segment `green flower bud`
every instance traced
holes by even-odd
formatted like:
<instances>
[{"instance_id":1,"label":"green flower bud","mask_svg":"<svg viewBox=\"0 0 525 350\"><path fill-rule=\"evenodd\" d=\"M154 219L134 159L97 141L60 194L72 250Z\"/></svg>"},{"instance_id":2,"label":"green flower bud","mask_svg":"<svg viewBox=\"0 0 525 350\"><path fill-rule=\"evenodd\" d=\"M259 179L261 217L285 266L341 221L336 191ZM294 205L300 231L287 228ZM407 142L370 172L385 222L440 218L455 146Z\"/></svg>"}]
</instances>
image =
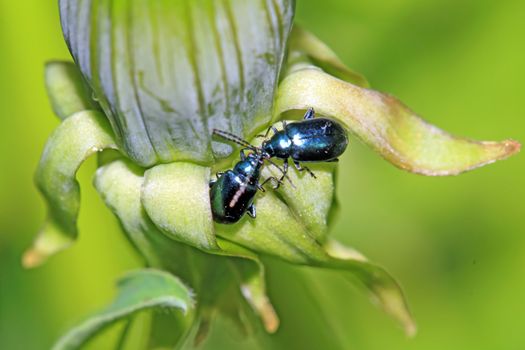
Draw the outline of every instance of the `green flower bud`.
<instances>
[{"instance_id":1,"label":"green flower bud","mask_svg":"<svg viewBox=\"0 0 525 350\"><path fill-rule=\"evenodd\" d=\"M257 219L244 218L232 226L214 223L209 200L209 183L214 171L227 169L238 160L229 145L212 142L211 129L220 128L248 139L283 118L292 119L311 106L320 114L335 119L391 163L403 169L425 175L453 175L510 156L519 150L520 144L511 140L500 142L478 142L452 136L427 123L393 97L369 89L366 79L346 67L324 43L296 25L290 34L295 5L292 0L160 1L88 1L60 0L60 10L64 35L76 64L55 62L46 66L46 84L55 112L63 121L46 144L35 179L49 207L49 218L22 261L27 268L39 265L50 256L69 246L76 239L80 189L74 174L88 156L110 148L115 153L102 152L93 184L149 268L125 279L113 304L63 337L56 345L57 349L76 348L96 332L119 319L135 315L140 310L164 307L187 309L186 317L152 315L152 325L164 323L178 332L169 345L182 344L190 333L199 342L204 338L213 316L218 312L233 319L246 333L258 325L249 323L251 313L258 315L268 333L276 330L280 322L265 289L265 269L259 257L269 255L294 264L337 270L365 289L372 299L401 324L408 334L414 334L416 328L400 286L384 269L368 261L363 255L328 238L329 225L335 211L336 163L311 164L317 179L290 171L289 176L294 188L287 182L278 190L256 195ZM280 175L274 167L263 167L262 178Z\"/></svg>"}]
</instances>

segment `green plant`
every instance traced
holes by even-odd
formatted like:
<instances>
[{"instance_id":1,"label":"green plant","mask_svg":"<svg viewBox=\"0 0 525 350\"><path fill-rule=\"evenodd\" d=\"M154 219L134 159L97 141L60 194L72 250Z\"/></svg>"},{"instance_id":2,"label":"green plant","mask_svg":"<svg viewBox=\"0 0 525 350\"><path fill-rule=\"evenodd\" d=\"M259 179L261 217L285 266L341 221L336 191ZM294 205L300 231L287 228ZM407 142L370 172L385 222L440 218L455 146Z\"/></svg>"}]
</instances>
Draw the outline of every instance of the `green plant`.
<instances>
[{"instance_id":1,"label":"green plant","mask_svg":"<svg viewBox=\"0 0 525 350\"><path fill-rule=\"evenodd\" d=\"M101 328L148 308L180 308L188 311L186 318L173 313L171 318L153 316L152 324L167 323L177 331L163 345L182 344L189 333L202 341L216 311L234 319L243 328L250 328L251 312L259 315L267 331L274 332L279 321L264 289L264 267L258 256L271 255L292 263L338 270L366 288L370 295L411 334L416 330L399 285L385 270L371 263L360 254L327 238L330 217L335 213L335 164L314 165L318 180L291 173L296 189L285 186L277 192L257 196L258 219L227 227L213 224L209 207L208 182L214 170L226 168L237 158L229 147L211 141L210 129L219 127L249 138L281 118L294 118L298 112L312 106L319 113L341 121L347 129L397 167L425 175L453 175L506 157L520 150L517 141L477 142L452 136L428 124L394 98L369 89L365 78L345 67L330 49L308 32L292 24L294 1L249 1L211 2L179 1L139 2L117 1L65 1L60 1L63 31L76 64L55 61L46 66L47 86L54 110L63 121L48 141L35 179L49 205L49 219L23 260L26 266L36 266L51 255L69 246L77 236L76 221L79 208L79 186L75 179L76 170L87 157L98 152L100 166L94 181L95 187L122 224L124 230L150 269L133 273L124 279L115 302L95 317L79 325L58 342L56 348L76 348ZM172 276L177 276L194 290L193 298L187 287ZM152 335L149 343L157 345L157 339Z\"/></svg>"}]
</instances>

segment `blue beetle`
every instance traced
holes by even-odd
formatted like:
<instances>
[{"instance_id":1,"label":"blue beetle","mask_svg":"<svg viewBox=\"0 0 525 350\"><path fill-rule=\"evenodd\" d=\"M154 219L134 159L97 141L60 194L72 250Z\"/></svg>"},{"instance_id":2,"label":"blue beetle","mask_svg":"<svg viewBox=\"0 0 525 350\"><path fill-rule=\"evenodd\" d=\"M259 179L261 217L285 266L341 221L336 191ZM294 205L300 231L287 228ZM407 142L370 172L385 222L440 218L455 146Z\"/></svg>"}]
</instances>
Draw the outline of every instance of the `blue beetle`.
<instances>
[{"instance_id":1,"label":"blue beetle","mask_svg":"<svg viewBox=\"0 0 525 350\"><path fill-rule=\"evenodd\" d=\"M231 224L240 220L245 213L254 218L256 217L256 209L253 203L254 198L258 190L265 192L264 185L271 180L275 180L278 184L282 181L272 177L267 178L263 183L259 183L260 172L263 165L265 156L262 152L256 151L246 156L244 152L246 148L240 151L241 161L236 164L232 170L217 173L217 180L210 181L210 199L213 218L217 222L225 224ZM256 150L251 148L246 149Z\"/></svg>"},{"instance_id":2,"label":"blue beetle","mask_svg":"<svg viewBox=\"0 0 525 350\"><path fill-rule=\"evenodd\" d=\"M260 147L253 146L246 141L235 135L225 131L214 129L213 133L226 139L234 142L261 153L264 160L271 162L270 158L279 158L284 160L283 167L283 176L278 180L282 181L288 170L288 160L291 158L294 164L299 171L306 171L315 178L315 174L306 166L301 166L300 162L314 162L325 161L329 162L338 161L338 157L345 151L348 144L348 138L345 130L338 122L325 118L315 118L315 112L313 108L309 108L304 116L304 120L295 122L288 123L282 121L283 129L279 131L272 125L264 135L256 135L265 139ZM274 131L272 137L268 138L270 131Z\"/></svg>"},{"instance_id":3,"label":"blue beetle","mask_svg":"<svg viewBox=\"0 0 525 350\"><path fill-rule=\"evenodd\" d=\"M345 151L348 144L348 138L345 129L338 123L330 119L324 118L315 118L315 112L313 108L309 108L304 116L304 120L296 122L287 123L283 121L283 129L280 131L273 126L268 129L265 135L257 135L266 139L262 144L261 149L265 156L269 158L276 157L284 160L283 166L284 174L286 174L288 167L288 159L291 158L294 164L299 171L307 170L314 178L316 176L305 166L301 166L300 162L338 161L338 157ZM274 132L273 136L268 139L270 131Z\"/></svg>"}]
</instances>

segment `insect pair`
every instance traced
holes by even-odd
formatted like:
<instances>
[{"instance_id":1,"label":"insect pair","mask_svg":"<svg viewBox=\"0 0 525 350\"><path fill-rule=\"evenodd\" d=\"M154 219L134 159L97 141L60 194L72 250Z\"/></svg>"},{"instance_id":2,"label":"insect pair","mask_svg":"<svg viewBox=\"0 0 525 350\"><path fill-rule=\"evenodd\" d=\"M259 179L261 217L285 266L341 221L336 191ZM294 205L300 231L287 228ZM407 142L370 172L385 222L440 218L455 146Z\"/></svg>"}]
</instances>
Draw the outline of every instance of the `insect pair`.
<instances>
[{"instance_id":1,"label":"insect pair","mask_svg":"<svg viewBox=\"0 0 525 350\"><path fill-rule=\"evenodd\" d=\"M240 152L241 159L232 170L217 173L217 180L210 181L210 196L212 213L215 221L228 224L238 222L246 212L255 219L256 211L253 201L257 190L265 191L263 185L272 180L276 182L275 189L279 186L287 175L290 157L298 171L307 171L311 176L316 177L307 167L301 166L300 162L336 161L338 157L346 150L348 139L344 128L335 121L324 118L315 118L315 111L311 108L306 112L302 121L287 123L283 121L283 129L279 131L275 127L271 126L264 135L257 135L265 139L260 147L255 146L235 135L225 131L214 129L214 134L244 147ZM275 166L281 171L282 175L279 179L271 177L259 183L261 169L265 161ZM270 159L279 158L284 160L282 169ZM248 155L244 154L246 150L252 151ZM271 130L274 134L269 137Z\"/></svg>"}]
</instances>

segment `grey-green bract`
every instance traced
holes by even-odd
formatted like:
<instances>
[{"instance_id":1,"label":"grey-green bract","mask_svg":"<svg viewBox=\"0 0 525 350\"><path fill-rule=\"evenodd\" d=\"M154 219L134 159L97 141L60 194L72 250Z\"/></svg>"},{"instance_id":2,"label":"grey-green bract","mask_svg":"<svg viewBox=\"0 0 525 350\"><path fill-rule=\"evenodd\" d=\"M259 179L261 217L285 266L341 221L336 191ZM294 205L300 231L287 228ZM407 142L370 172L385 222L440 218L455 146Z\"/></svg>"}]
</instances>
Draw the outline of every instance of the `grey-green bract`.
<instances>
[{"instance_id":1,"label":"grey-green bract","mask_svg":"<svg viewBox=\"0 0 525 350\"><path fill-rule=\"evenodd\" d=\"M272 117L271 112L279 74L285 54L285 48L292 23L295 0L257 0L195 1L191 0L127 1L60 0L60 9L63 32L73 57L93 90L115 132L115 138L122 151L141 166L184 160L195 161L204 164L213 164L214 155L229 153L230 149L212 143L210 131L214 128L229 130L240 135L249 136L268 125Z\"/></svg>"}]
</instances>

